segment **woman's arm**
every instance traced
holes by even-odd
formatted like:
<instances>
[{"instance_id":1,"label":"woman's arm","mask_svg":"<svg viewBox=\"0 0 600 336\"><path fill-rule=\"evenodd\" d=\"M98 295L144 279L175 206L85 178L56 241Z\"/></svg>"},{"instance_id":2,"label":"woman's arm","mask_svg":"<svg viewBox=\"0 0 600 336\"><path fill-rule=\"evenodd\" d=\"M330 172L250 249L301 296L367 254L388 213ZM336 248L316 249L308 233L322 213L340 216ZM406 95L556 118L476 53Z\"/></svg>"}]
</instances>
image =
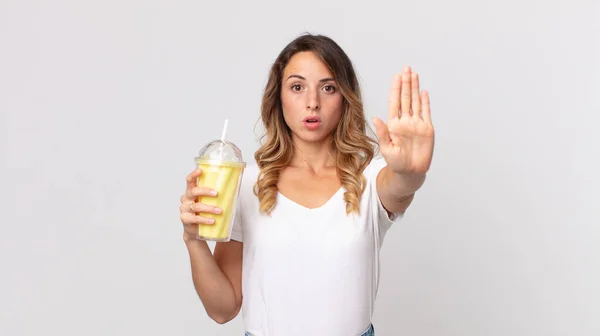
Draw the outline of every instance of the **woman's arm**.
<instances>
[{"instance_id":1,"label":"woman's arm","mask_svg":"<svg viewBox=\"0 0 600 336\"><path fill-rule=\"evenodd\" d=\"M384 207L388 212L395 213L401 213L405 212L412 202L416 191L421 187L425 180L426 174L399 174L392 172L390 168L387 166L381 169L377 177L376 186L379 197Z\"/></svg>"},{"instance_id":2,"label":"woman's arm","mask_svg":"<svg viewBox=\"0 0 600 336\"><path fill-rule=\"evenodd\" d=\"M189 253L194 287L203 304L208 315L219 324L223 324L235 318L240 311L242 300L241 284L243 243L237 241L217 242L213 256L206 241L191 239L185 242Z\"/></svg>"},{"instance_id":3,"label":"woman's arm","mask_svg":"<svg viewBox=\"0 0 600 336\"><path fill-rule=\"evenodd\" d=\"M181 204L180 208L181 220L184 226L183 238L189 253L193 282L195 289L201 300L208 315L217 322L222 324L234 318L240 310L241 300L242 243L237 241L216 244L214 257L206 241L196 239L199 224L211 224L208 217L200 216L204 213L217 213L214 207L196 201L200 196L205 197L213 196L211 189L203 186L198 186L198 178L202 173L201 169L196 169L186 177L187 185L185 193L181 197Z\"/></svg>"}]
</instances>

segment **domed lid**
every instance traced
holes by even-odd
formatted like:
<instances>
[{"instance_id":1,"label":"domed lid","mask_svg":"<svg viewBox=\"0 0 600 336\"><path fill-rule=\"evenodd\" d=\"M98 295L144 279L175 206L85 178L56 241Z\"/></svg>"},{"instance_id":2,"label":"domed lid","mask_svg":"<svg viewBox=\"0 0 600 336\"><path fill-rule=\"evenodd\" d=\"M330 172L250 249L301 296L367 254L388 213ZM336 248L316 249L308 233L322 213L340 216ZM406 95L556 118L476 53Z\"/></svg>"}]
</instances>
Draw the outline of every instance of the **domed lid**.
<instances>
[{"instance_id":1,"label":"domed lid","mask_svg":"<svg viewBox=\"0 0 600 336\"><path fill-rule=\"evenodd\" d=\"M233 143L229 141L216 140L211 142L206 145L199 151L198 156L195 160L209 161L212 163L235 165L236 166L240 165L244 166L242 154L240 149Z\"/></svg>"},{"instance_id":2,"label":"domed lid","mask_svg":"<svg viewBox=\"0 0 600 336\"><path fill-rule=\"evenodd\" d=\"M235 144L229 141L225 140L225 137L227 128L228 120L226 120L220 140L215 140L205 145L199 152L196 161L205 163L221 165L228 165L245 167L241 151Z\"/></svg>"}]
</instances>

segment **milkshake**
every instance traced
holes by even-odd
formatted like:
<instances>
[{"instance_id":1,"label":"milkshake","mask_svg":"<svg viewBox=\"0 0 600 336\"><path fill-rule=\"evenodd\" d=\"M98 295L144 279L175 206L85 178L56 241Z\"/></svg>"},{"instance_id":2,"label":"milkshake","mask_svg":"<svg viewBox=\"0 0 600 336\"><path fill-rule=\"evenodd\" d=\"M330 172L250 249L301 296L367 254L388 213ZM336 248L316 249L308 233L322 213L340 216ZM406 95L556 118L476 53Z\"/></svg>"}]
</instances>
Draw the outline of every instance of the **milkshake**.
<instances>
[{"instance_id":1,"label":"milkshake","mask_svg":"<svg viewBox=\"0 0 600 336\"><path fill-rule=\"evenodd\" d=\"M197 185L201 187L206 187L217 191L217 196L199 196L196 202L217 207L223 210L220 214L206 213L199 213L200 216L214 219L214 224L198 224L198 239L210 241L224 242L229 241L235 216L236 205L245 166L241 152L237 146L231 142L225 140L225 135L227 127L227 122L226 120L221 139L213 141L203 147L196 159L196 167L201 169L202 173L197 180Z\"/></svg>"}]
</instances>

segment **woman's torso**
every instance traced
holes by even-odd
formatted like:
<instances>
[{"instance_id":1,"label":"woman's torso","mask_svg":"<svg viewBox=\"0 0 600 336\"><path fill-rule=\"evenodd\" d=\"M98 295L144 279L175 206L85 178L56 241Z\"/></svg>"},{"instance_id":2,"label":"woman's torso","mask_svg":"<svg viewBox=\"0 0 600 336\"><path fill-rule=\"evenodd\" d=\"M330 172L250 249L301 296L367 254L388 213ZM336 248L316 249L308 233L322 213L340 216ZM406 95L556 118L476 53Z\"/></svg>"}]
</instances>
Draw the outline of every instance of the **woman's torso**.
<instances>
[{"instance_id":1,"label":"woman's torso","mask_svg":"<svg viewBox=\"0 0 600 336\"><path fill-rule=\"evenodd\" d=\"M258 166L247 167L240 192L238 219L236 230L244 244L242 281L243 303L242 312L246 329L252 336L288 336L312 334L338 336L361 335L371 323L379 276L379 252L383 235L377 219L382 207L378 205L371 174L367 171L367 187L361 199L360 214L346 215L346 207L343 197L345 189L339 186L339 181L321 181L321 185L284 183L277 197L277 205L270 216L258 213L258 200L251 190L258 175ZM314 191L320 188L333 194L323 199L296 198L298 202L292 200L294 196L301 195L300 188ZM318 204L313 208L304 206Z\"/></svg>"}]
</instances>

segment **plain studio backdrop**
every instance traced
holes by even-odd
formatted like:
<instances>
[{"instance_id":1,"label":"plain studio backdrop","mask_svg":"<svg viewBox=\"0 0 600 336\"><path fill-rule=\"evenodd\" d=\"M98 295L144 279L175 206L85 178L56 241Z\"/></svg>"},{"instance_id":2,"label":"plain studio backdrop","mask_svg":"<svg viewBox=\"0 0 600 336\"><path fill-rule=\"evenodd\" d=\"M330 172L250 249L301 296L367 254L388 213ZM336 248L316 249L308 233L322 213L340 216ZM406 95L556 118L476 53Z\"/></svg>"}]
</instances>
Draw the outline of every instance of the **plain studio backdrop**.
<instances>
[{"instance_id":1,"label":"plain studio backdrop","mask_svg":"<svg viewBox=\"0 0 600 336\"><path fill-rule=\"evenodd\" d=\"M600 336L600 216L597 210L600 138L596 132L600 117L600 10L598 1L413 1L349 3L345 1L254 2L144 1L26 1L4 0L0 2L0 136L1 142L0 335L243 335L242 315L222 327L208 318L194 290L179 215L179 198L185 189L185 176L194 169L194 156L205 143L219 137L224 118L229 118L229 138L241 148L247 161L252 161L262 127L255 128L268 69L283 46L305 31L326 34L338 42L354 62L363 90L366 115L386 118L388 93L393 74L408 64L421 75L422 88L431 91L433 121L437 131L434 161L427 181L401 224L390 230L383 245L382 276L374 320L377 335L487 335Z\"/></svg>"}]
</instances>

